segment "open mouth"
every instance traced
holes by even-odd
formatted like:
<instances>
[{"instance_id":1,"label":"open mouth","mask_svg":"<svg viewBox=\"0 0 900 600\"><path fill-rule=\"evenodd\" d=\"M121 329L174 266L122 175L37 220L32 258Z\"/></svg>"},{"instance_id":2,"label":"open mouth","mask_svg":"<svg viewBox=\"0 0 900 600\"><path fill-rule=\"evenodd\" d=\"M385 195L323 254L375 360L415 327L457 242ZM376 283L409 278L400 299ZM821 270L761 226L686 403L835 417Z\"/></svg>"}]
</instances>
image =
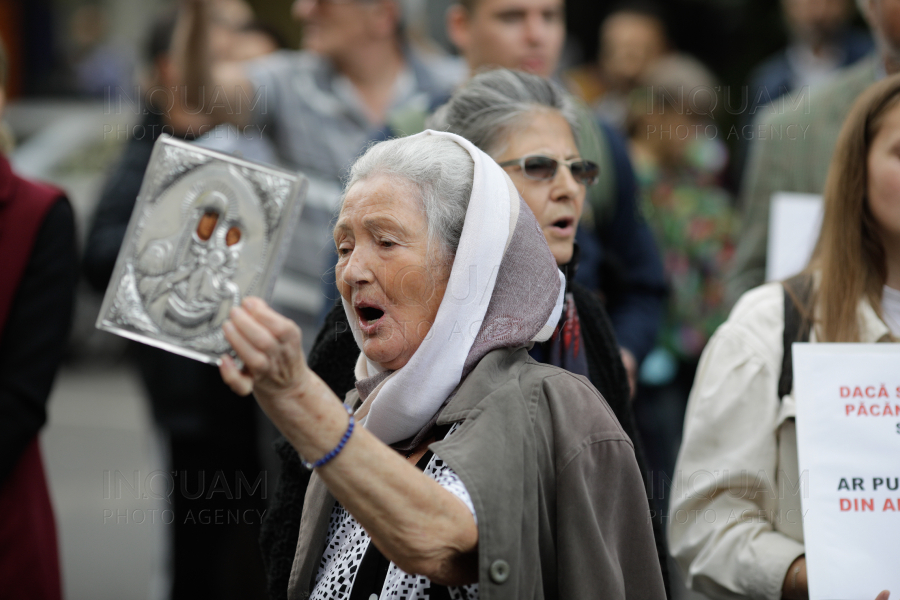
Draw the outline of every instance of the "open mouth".
<instances>
[{"instance_id":1,"label":"open mouth","mask_svg":"<svg viewBox=\"0 0 900 600\"><path fill-rule=\"evenodd\" d=\"M384 315L384 311L375 307L361 307L357 309L360 316L364 321L369 322L377 321L379 319Z\"/></svg>"},{"instance_id":2,"label":"open mouth","mask_svg":"<svg viewBox=\"0 0 900 600\"><path fill-rule=\"evenodd\" d=\"M574 222L574 217L563 217L552 222L550 226L559 231L559 233L569 234L573 228Z\"/></svg>"},{"instance_id":3,"label":"open mouth","mask_svg":"<svg viewBox=\"0 0 900 600\"><path fill-rule=\"evenodd\" d=\"M375 332L379 322L386 312L376 305L366 302L360 302L356 304L355 308L359 321L359 326L363 333L367 334L371 334Z\"/></svg>"}]
</instances>

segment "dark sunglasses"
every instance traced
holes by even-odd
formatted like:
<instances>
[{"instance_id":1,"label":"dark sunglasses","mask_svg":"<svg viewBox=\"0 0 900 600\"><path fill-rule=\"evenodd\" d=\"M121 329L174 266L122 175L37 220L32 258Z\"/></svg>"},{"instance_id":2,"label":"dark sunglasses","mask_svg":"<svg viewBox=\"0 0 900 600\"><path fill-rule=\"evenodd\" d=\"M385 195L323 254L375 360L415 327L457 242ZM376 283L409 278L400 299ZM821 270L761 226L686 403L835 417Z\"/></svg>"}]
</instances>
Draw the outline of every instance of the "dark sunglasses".
<instances>
[{"instance_id":1,"label":"dark sunglasses","mask_svg":"<svg viewBox=\"0 0 900 600\"><path fill-rule=\"evenodd\" d=\"M570 169L573 178L577 183L587 186L595 184L598 180L600 172L599 166L590 160L576 159L568 161L562 161L542 155L529 155L524 157L499 163L500 167L506 167L516 165L520 167L525 177L529 179L542 181L554 179L559 166L561 163Z\"/></svg>"}]
</instances>

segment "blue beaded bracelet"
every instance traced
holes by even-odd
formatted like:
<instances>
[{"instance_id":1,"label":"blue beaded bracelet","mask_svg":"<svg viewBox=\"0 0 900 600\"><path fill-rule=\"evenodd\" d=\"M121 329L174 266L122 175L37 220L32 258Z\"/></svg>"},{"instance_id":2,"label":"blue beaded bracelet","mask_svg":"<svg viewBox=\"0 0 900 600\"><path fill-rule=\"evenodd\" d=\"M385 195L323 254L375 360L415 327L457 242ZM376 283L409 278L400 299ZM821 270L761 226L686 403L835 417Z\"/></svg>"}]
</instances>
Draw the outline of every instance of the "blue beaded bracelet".
<instances>
[{"instance_id":1,"label":"blue beaded bracelet","mask_svg":"<svg viewBox=\"0 0 900 600\"><path fill-rule=\"evenodd\" d=\"M312 463L305 460L301 460L303 466L307 469L311 471L316 468L322 467L338 455L347 443L354 429L355 421L352 408L344 404L349 416L349 423L346 431L340 441L335 448L318 460Z\"/></svg>"}]
</instances>

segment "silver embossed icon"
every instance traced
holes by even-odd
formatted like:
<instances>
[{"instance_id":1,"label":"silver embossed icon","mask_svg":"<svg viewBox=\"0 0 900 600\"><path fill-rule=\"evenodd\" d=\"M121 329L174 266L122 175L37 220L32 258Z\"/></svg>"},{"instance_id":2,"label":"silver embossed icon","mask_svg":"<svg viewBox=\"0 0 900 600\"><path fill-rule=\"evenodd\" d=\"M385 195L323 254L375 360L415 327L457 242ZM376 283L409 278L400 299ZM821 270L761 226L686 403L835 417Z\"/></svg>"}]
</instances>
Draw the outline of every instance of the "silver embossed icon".
<instances>
[{"instance_id":1,"label":"silver embossed icon","mask_svg":"<svg viewBox=\"0 0 900 600\"><path fill-rule=\"evenodd\" d=\"M221 329L230 309L250 294L269 299L292 232L297 221L306 187L305 177L287 171L259 165L163 136L156 143L97 322L99 328L205 362L217 364L222 353L232 352Z\"/></svg>"}]
</instances>

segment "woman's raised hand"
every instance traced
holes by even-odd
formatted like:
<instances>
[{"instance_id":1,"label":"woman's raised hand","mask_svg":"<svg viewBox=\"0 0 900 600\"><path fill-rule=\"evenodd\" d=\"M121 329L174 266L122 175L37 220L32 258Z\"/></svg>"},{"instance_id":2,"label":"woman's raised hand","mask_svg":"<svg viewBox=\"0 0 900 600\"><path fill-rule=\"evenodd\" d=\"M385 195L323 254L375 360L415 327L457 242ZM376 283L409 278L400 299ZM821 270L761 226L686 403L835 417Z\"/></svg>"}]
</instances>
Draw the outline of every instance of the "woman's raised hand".
<instances>
[{"instance_id":1,"label":"woman's raised hand","mask_svg":"<svg viewBox=\"0 0 900 600\"><path fill-rule=\"evenodd\" d=\"M239 395L247 395L254 391L264 408L267 403L303 390L310 374L301 346L302 335L298 326L291 320L275 312L261 299L254 297L246 297L240 307L231 308L229 319L222 326L226 338L245 365L241 370L230 356L223 355L220 371L224 381Z\"/></svg>"},{"instance_id":2,"label":"woman's raised hand","mask_svg":"<svg viewBox=\"0 0 900 600\"><path fill-rule=\"evenodd\" d=\"M347 427L347 414L339 400L323 381L308 367L301 346L302 333L295 323L274 311L261 298L249 297L242 300L242 305L231 309L230 318L223 325L224 335L245 365L241 370L229 355L223 356L220 371L223 379L236 393L243 395L254 394L259 405L276 426L303 456L317 459L333 448Z\"/></svg>"}]
</instances>

